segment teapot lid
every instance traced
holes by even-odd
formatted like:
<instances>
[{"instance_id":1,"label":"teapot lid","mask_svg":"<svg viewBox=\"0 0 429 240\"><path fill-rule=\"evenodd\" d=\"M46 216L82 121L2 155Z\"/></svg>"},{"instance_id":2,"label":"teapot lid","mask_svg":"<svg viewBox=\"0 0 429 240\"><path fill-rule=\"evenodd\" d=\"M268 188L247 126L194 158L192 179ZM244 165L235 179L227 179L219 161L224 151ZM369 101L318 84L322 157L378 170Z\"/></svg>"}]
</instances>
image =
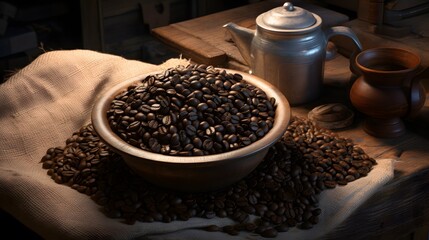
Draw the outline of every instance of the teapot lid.
<instances>
[{"instance_id":1,"label":"teapot lid","mask_svg":"<svg viewBox=\"0 0 429 240\"><path fill-rule=\"evenodd\" d=\"M285 2L282 7L278 7L271 10L262 14L257 20L257 24L266 29L273 30L295 30L307 28L315 24L316 23L316 19L312 13L302 8L294 6L291 2Z\"/></svg>"}]
</instances>

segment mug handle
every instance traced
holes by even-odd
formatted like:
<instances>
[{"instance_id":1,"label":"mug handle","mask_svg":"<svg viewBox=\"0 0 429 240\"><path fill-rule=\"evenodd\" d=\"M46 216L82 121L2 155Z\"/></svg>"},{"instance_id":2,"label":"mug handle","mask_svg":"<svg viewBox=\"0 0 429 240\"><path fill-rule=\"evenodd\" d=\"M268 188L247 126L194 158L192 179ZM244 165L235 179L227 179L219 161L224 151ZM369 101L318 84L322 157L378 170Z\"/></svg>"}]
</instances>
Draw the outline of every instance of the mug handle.
<instances>
[{"instance_id":1,"label":"mug handle","mask_svg":"<svg viewBox=\"0 0 429 240\"><path fill-rule=\"evenodd\" d=\"M429 67L427 67L420 71L412 80L411 78L410 87L409 103L410 107L407 116L411 117L415 116L424 104L426 99L426 94L425 90L423 86L421 86L421 80L424 79L429 79Z\"/></svg>"},{"instance_id":2,"label":"mug handle","mask_svg":"<svg viewBox=\"0 0 429 240\"><path fill-rule=\"evenodd\" d=\"M341 26L336 26L328 28L324 31L325 33L326 41L327 41L332 37L338 35L342 35L348 37L353 40L354 45L355 43L356 49L352 54L350 58L350 69L353 74L357 75L361 75L355 63L355 59L358 54L363 50L362 46L357 36L349 27Z\"/></svg>"}]
</instances>

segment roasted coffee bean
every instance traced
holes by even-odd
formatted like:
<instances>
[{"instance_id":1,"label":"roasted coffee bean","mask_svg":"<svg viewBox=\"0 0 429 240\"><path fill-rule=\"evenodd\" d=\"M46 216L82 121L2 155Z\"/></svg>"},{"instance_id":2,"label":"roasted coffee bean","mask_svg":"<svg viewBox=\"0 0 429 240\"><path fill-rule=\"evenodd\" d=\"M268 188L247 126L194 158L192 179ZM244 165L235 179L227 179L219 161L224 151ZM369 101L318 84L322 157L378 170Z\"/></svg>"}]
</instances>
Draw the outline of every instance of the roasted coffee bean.
<instances>
[{"instance_id":1,"label":"roasted coffee bean","mask_svg":"<svg viewBox=\"0 0 429 240\"><path fill-rule=\"evenodd\" d=\"M310 222L306 221L308 222L304 222L299 225L299 228L302 229L309 229L313 227L313 226Z\"/></svg>"},{"instance_id":2,"label":"roasted coffee bean","mask_svg":"<svg viewBox=\"0 0 429 240\"><path fill-rule=\"evenodd\" d=\"M235 236L239 234L239 230L238 232L234 227L235 226L227 225L229 226L224 226L222 230L226 233L230 235Z\"/></svg>"},{"instance_id":3,"label":"roasted coffee bean","mask_svg":"<svg viewBox=\"0 0 429 240\"><path fill-rule=\"evenodd\" d=\"M183 148L197 135L204 139L209 138L215 142L221 142L220 137L214 132L218 132L222 135L227 134L235 134L228 139L229 145L221 148L218 146L209 151L204 151L204 154L221 153L249 145L264 136L272 128L274 120L273 116L269 119L272 114L264 111L271 111L275 113L275 106L262 90L250 84L238 74L230 74L223 70L217 69L211 66L195 65L184 66L168 69L161 74L149 75L139 84L130 87L125 91L116 96L107 112L109 124L114 132L130 144L146 150L159 152L163 154L170 154L172 151L156 151L160 148L156 145L148 146L147 136L139 140L146 133L164 144L169 144L169 139L157 130L161 126L177 125L178 130L185 130L189 140L181 138L180 145L176 142L169 147L186 153ZM250 121L249 117L253 119L254 123L241 126L242 122ZM257 114L253 116L249 113L257 109ZM190 151L199 155L201 151ZM249 135L248 131L254 131L253 135ZM158 133L163 139L158 138ZM251 101L246 100L251 97ZM267 120L271 124L266 124ZM216 127L215 131L211 128Z\"/></svg>"},{"instance_id":4,"label":"roasted coffee bean","mask_svg":"<svg viewBox=\"0 0 429 240\"><path fill-rule=\"evenodd\" d=\"M42 166L56 183L65 184L79 192L88 195L103 208L107 217L116 218L123 218L125 223L133 225L136 221L149 222L160 222L185 221L193 217L212 218L216 216L222 218L228 217L236 222L231 225L220 227L214 225L200 228L207 231L222 231L228 234L236 235L243 231L251 232L268 238L275 237L293 227L308 229L319 223L319 216L324 209L318 208L318 193L327 188L334 188L369 174L376 162L365 154L361 148L355 148L350 139L344 139L327 130L317 128L307 120L292 118L284 136L270 148L263 162L251 173L241 181L216 192L198 193L180 193L153 186L132 172L124 162L120 156L111 151L97 136L91 125L87 125L67 139L65 147L49 148L41 160ZM218 142L209 138L196 136L191 139L184 129L177 129L174 125L167 126L160 122L160 126L152 133L143 133L145 145L158 149L172 155L195 155L208 154L210 143L206 140L211 140L213 150L218 144L222 149L224 144L231 146L223 137L230 138L231 134L216 125L210 125L216 133L222 133L222 141ZM153 135L163 136L166 131L169 135L169 145L161 145L159 140ZM152 114L151 119L164 119ZM323 150L319 147L329 143ZM133 140L133 134L126 136ZM332 171L337 172L332 176Z\"/></svg>"},{"instance_id":5,"label":"roasted coffee bean","mask_svg":"<svg viewBox=\"0 0 429 240\"><path fill-rule=\"evenodd\" d=\"M277 230L274 228L268 228L266 229L260 233L262 237L271 238L275 238L278 234Z\"/></svg>"},{"instance_id":6,"label":"roasted coffee bean","mask_svg":"<svg viewBox=\"0 0 429 240\"><path fill-rule=\"evenodd\" d=\"M203 149L208 150L212 149L213 147L213 141L211 139L208 139L204 140L204 141L202 145Z\"/></svg>"},{"instance_id":7,"label":"roasted coffee bean","mask_svg":"<svg viewBox=\"0 0 429 240\"><path fill-rule=\"evenodd\" d=\"M186 134L190 136L194 136L196 134L197 130L193 125L187 125L186 128Z\"/></svg>"},{"instance_id":8,"label":"roasted coffee bean","mask_svg":"<svg viewBox=\"0 0 429 240\"><path fill-rule=\"evenodd\" d=\"M355 180L355 177L352 175L347 175L345 178L346 181L350 182Z\"/></svg>"},{"instance_id":9,"label":"roasted coffee bean","mask_svg":"<svg viewBox=\"0 0 429 240\"><path fill-rule=\"evenodd\" d=\"M276 232L287 232L289 230L289 226L287 224L283 223L283 224L278 225L274 228L278 231Z\"/></svg>"},{"instance_id":10,"label":"roasted coffee bean","mask_svg":"<svg viewBox=\"0 0 429 240\"><path fill-rule=\"evenodd\" d=\"M202 228L205 230L209 232L217 232L222 230L223 229L216 225L209 225L209 226Z\"/></svg>"}]
</instances>

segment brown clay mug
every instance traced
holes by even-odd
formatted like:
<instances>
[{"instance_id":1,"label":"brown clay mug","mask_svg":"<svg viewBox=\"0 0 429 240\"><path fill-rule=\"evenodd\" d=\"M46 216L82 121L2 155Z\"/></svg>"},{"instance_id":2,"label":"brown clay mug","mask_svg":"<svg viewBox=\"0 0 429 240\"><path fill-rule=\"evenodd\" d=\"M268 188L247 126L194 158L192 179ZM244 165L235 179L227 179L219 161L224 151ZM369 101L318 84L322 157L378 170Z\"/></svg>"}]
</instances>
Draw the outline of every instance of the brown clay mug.
<instances>
[{"instance_id":1,"label":"brown clay mug","mask_svg":"<svg viewBox=\"0 0 429 240\"><path fill-rule=\"evenodd\" d=\"M354 107L367 116L366 117L363 127L367 133L376 137L387 138L396 137L400 136L406 132L402 118L411 117L417 114L424 104L426 98L424 88L419 81L424 78L429 78L429 68L424 69L421 65L420 57L416 54L407 50L398 48L372 48L361 52L355 58L351 60L352 70L358 77L351 87L350 94L350 100Z\"/></svg>"}]
</instances>

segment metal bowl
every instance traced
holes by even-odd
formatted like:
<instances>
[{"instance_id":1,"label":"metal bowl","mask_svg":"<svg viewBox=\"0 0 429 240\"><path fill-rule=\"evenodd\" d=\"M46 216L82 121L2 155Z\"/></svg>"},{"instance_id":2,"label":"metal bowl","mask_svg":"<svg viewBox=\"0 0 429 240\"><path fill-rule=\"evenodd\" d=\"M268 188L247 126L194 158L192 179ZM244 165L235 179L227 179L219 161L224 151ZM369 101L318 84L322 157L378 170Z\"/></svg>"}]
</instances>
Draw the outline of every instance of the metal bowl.
<instances>
[{"instance_id":1,"label":"metal bowl","mask_svg":"<svg viewBox=\"0 0 429 240\"><path fill-rule=\"evenodd\" d=\"M277 104L273 126L265 136L249 145L232 151L218 154L199 156L173 156L165 155L143 150L129 144L123 140L113 132L109 125L107 117L107 112L114 97L121 92L127 89L127 87L140 81L147 76L156 73L150 73L127 80L111 88L97 99L93 108L91 117L93 126L102 141L106 143L111 150L121 155L128 166L137 173L149 182L162 187L178 191L193 192L202 192L216 190L223 188L239 181L253 171L263 160L270 147L280 139L285 132L289 123L291 114L290 106L286 98L276 87L264 80L255 76L239 71L224 69L229 73L237 73L242 75L244 80L266 92L268 97L274 97Z\"/></svg>"}]
</instances>

